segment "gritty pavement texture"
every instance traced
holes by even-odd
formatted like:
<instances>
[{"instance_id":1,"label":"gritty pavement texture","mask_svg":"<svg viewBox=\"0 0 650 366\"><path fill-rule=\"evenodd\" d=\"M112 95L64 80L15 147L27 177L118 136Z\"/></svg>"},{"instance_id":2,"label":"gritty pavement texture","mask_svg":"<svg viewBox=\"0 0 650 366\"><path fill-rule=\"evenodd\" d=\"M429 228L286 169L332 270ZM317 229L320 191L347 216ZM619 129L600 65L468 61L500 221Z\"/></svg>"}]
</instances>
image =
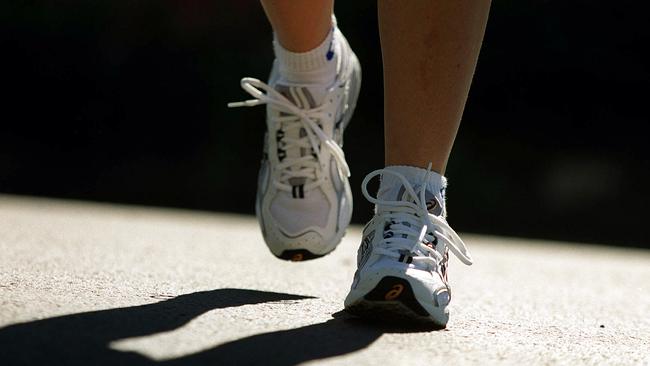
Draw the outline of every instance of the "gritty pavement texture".
<instances>
[{"instance_id":1,"label":"gritty pavement texture","mask_svg":"<svg viewBox=\"0 0 650 366\"><path fill-rule=\"evenodd\" d=\"M564 364L650 364L650 251L468 235L463 236L477 262L468 268L453 258L450 271L453 293L450 323L445 331L359 322L341 313L342 303L352 279L361 228L352 227L335 253L315 261L293 263L277 260L267 251L255 220L247 216L0 196L0 364L5 365L231 365L284 365L307 364L349 365Z\"/></svg>"}]
</instances>

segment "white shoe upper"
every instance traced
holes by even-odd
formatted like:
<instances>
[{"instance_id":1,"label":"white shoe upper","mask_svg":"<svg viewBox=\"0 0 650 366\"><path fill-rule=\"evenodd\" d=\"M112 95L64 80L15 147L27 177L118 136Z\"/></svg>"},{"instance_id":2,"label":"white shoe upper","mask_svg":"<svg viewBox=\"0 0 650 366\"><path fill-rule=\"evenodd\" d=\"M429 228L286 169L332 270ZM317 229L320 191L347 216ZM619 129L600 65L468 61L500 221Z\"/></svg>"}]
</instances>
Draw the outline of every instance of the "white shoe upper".
<instances>
[{"instance_id":1,"label":"white shoe upper","mask_svg":"<svg viewBox=\"0 0 650 366\"><path fill-rule=\"evenodd\" d=\"M339 55L335 83L329 86L289 83L281 78L275 62L268 84L253 78L242 78L241 87L255 98L244 102L230 103L231 107L267 104L267 132L265 137L264 152L259 175L256 210L267 245L277 257L290 250L306 250L315 255L327 254L337 245L350 221L352 209L352 199L348 179L350 174L342 149L343 131L349 121L356 104L360 82L360 67L356 57L340 32L335 27Z\"/></svg>"},{"instance_id":2,"label":"white shoe upper","mask_svg":"<svg viewBox=\"0 0 650 366\"><path fill-rule=\"evenodd\" d=\"M447 280L448 252L454 253L464 264L472 265L472 259L464 243L445 220L444 178L438 175L439 179L429 179L433 172L410 167L389 167L369 174L364 180L362 186L364 196L371 202L376 204L376 214L363 230L363 239L358 252L358 268L349 294L345 302L346 307L355 303L376 286L383 277L392 276L407 279L418 301L436 321L442 324L446 324L447 312L446 307L450 300L451 293ZM377 175L383 176L378 198L372 197L367 190L367 183ZM423 174L418 183L410 182L401 172L410 170L421 170Z\"/></svg>"}]
</instances>

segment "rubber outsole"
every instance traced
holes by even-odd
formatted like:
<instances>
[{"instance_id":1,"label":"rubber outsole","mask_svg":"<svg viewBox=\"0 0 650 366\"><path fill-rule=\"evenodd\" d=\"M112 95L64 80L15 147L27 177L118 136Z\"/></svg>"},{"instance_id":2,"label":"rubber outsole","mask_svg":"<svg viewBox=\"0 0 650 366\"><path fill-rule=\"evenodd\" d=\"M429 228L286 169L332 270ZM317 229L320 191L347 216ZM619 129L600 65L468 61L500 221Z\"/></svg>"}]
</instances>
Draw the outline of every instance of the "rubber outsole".
<instances>
[{"instance_id":1,"label":"rubber outsole","mask_svg":"<svg viewBox=\"0 0 650 366\"><path fill-rule=\"evenodd\" d=\"M324 256L330 253L322 254L315 254L307 250L303 249L297 249L295 250L286 250L281 253L277 258L290 261L296 262L316 259Z\"/></svg>"},{"instance_id":2,"label":"rubber outsole","mask_svg":"<svg viewBox=\"0 0 650 366\"><path fill-rule=\"evenodd\" d=\"M408 281L402 278L392 276L388 276L381 279L378 284L374 288L355 303L345 308L346 312L356 316L368 319L391 323L405 323L428 324L443 328L447 325L442 324L433 319L415 297L411 286Z\"/></svg>"}]
</instances>

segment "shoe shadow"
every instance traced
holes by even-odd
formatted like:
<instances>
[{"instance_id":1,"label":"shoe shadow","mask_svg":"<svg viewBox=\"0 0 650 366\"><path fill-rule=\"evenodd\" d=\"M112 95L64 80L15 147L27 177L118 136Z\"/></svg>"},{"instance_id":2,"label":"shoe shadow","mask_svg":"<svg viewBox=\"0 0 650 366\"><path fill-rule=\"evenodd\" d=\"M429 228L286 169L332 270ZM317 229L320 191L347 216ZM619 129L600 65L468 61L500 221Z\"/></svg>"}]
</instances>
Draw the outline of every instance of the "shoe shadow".
<instances>
[{"instance_id":1,"label":"shoe shadow","mask_svg":"<svg viewBox=\"0 0 650 366\"><path fill-rule=\"evenodd\" d=\"M302 362L345 354L365 348L386 332L405 331L427 331L431 329L410 329L388 328L375 324L356 321L336 313L334 318L326 322L287 330L259 334L219 345L211 349L169 360L157 361L135 352L127 352L111 349L110 342L125 338L146 336L179 328L198 316L210 310L276 301L309 299L313 297L242 289L219 289L210 291L191 293L153 304L73 314L11 325L0 329L0 359L3 365L129 365L138 366L167 364L174 365L270 364L281 365L294 365Z\"/></svg>"},{"instance_id":2,"label":"shoe shadow","mask_svg":"<svg viewBox=\"0 0 650 366\"><path fill-rule=\"evenodd\" d=\"M220 345L215 348L166 362L173 365L296 365L304 362L338 356L358 351L367 347L385 333L403 333L426 332L438 329L430 326L407 326L392 324L387 325L376 321L372 322L349 317L342 312L333 314L334 318L322 323L310 325L298 328L255 335Z\"/></svg>"}]
</instances>

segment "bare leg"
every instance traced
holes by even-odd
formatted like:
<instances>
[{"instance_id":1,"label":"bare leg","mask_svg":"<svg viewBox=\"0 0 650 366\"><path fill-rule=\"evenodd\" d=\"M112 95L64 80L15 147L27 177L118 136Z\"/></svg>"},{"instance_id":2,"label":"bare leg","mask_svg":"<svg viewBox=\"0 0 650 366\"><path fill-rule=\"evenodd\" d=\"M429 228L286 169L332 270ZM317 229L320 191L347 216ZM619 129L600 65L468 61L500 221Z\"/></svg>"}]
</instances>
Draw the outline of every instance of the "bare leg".
<instances>
[{"instance_id":1,"label":"bare leg","mask_svg":"<svg viewBox=\"0 0 650 366\"><path fill-rule=\"evenodd\" d=\"M490 0L456 0L452 1L432 0L379 0L378 4L380 32L384 66L385 100L385 135L386 165L405 165L425 167L431 162L434 171L443 175L461 118L475 68L489 12Z\"/></svg>"},{"instance_id":2,"label":"bare leg","mask_svg":"<svg viewBox=\"0 0 650 366\"><path fill-rule=\"evenodd\" d=\"M331 16L333 11L333 4L334 0L261 0L262 5L280 44L286 49L293 52L305 52L310 50L319 45L326 37L332 26Z\"/></svg>"}]
</instances>

